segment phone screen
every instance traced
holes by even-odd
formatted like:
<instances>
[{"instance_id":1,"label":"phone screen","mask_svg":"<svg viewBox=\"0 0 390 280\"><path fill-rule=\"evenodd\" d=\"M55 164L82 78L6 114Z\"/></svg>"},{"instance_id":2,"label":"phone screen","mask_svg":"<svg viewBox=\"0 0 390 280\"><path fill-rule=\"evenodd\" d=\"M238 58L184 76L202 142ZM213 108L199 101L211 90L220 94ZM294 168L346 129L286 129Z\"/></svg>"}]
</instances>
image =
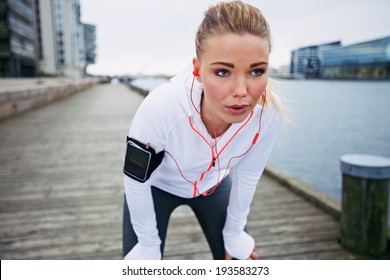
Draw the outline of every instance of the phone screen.
<instances>
[{"instance_id":1,"label":"phone screen","mask_svg":"<svg viewBox=\"0 0 390 280\"><path fill-rule=\"evenodd\" d=\"M148 170L149 168L151 153L146 150L143 149L134 143L130 141L128 143L127 149L128 149L126 158L125 163L125 170L133 176L137 178L142 181L146 180Z\"/></svg>"}]
</instances>

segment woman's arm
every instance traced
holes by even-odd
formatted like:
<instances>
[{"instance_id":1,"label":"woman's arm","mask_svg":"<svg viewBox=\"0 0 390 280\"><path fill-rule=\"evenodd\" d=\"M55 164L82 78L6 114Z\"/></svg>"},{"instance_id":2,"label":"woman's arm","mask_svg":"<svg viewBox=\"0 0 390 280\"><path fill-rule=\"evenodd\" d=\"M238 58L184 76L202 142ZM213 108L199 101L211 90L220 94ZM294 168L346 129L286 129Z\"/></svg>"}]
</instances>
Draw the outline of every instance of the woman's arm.
<instances>
[{"instance_id":1,"label":"woman's arm","mask_svg":"<svg viewBox=\"0 0 390 280\"><path fill-rule=\"evenodd\" d=\"M161 259L160 246L161 241L158 235L157 227L150 185L149 182L141 183L134 180L125 175L124 178L124 182L127 204L129 208L132 225L135 232L138 238L138 242L135 246L125 257L125 259Z\"/></svg>"},{"instance_id":2,"label":"woman's arm","mask_svg":"<svg viewBox=\"0 0 390 280\"><path fill-rule=\"evenodd\" d=\"M228 256L239 259L247 259L252 257L255 246L255 241L244 229L246 225L251 203L259 180L271 152L280 124L280 119L275 109L269 112L267 120L263 125L259 140L248 154L242 160L236 167L233 172L232 179L232 187L229 204L227 211L227 216L223 232L225 246Z\"/></svg>"},{"instance_id":3,"label":"woman's arm","mask_svg":"<svg viewBox=\"0 0 390 280\"><path fill-rule=\"evenodd\" d=\"M138 238L138 242L135 246L125 257L125 259L161 259L160 245L161 241L158 234L155 211L152 196L151 187L153 180L153 173L148 180L142 183L133 179L124 174L124 186L127 203L129 209L132 226ZM130 131L128 136L154 149L157 153L163 150L165 146L164 131L164 116L162 116L158 106L163 106L160 95L164 96L164 92L157 92L152 96L148 96L139 107L133 119Z\"/></svg>"}]
</instances>

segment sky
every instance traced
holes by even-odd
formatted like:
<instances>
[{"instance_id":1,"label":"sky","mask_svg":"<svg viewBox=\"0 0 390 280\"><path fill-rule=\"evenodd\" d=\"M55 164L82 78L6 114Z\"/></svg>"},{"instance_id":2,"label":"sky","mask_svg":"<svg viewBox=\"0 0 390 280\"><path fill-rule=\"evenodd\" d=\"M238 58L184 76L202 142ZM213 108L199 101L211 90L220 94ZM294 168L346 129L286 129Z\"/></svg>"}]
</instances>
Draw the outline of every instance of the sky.
<instances>
[{"instance_id":1,"label":"sky","mask_svg":"<svg viewBox=\"0 0 390 280\"><path fill-rule=\"evenodd\" d=\"M157 74L174 75L192 63L192 59L195 55L194 38L198 27L203 17L204 12L210 6L219 2L218 0L80 0L82 22L95 25L97 35L96 63L87 67L87 73L95 75L152 75ZM390 36L390 0L247 0L245 2L260 9L270 25L273 47L270 58L270 66L276 68L289 64L291 51L301 47L337 41L341 41L343 45L347 45L384 37Z\"/></svg>"}]
</instances>

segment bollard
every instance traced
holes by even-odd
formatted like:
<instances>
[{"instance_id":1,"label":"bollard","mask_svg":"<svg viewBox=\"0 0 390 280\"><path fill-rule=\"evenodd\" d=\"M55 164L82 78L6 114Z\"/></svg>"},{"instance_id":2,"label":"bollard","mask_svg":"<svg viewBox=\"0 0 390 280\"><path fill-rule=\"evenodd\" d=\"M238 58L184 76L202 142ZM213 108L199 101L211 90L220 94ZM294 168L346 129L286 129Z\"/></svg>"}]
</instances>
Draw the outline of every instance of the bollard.
<instances>
[{"instance_id":1,"label":"bollard","mask_svg":"<svg viewBox=\"0 0 390 280\"><path fill-rule=\"evenodd\" d=\"M341 157L342 184L342 207L340 224L341 244L344 248L354 253L375 257L379 257L385 254L387 249L387 229L389 197L390 167L390 159L378 156L359 154L350 154Z\"/></svg>"}]
</instances>

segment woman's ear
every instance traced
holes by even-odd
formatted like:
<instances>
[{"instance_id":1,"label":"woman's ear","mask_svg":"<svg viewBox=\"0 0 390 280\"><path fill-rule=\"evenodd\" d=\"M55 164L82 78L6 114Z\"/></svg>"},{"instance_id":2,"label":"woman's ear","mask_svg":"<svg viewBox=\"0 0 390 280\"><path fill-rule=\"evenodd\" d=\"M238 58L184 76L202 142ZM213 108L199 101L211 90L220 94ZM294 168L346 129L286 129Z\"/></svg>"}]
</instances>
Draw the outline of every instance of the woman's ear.
<instances>
[{"instance_id":1,"label":"woman's ear","mask_svg":"<svg viewBox=\"0 0 390 280\"><path fill-rule=\"evenodd\" d=\"M200 67L198 58L194 57L193 60L193 74L197 80L197 81L201 83L200 71Z\"/></svg>"}]
</instances>

